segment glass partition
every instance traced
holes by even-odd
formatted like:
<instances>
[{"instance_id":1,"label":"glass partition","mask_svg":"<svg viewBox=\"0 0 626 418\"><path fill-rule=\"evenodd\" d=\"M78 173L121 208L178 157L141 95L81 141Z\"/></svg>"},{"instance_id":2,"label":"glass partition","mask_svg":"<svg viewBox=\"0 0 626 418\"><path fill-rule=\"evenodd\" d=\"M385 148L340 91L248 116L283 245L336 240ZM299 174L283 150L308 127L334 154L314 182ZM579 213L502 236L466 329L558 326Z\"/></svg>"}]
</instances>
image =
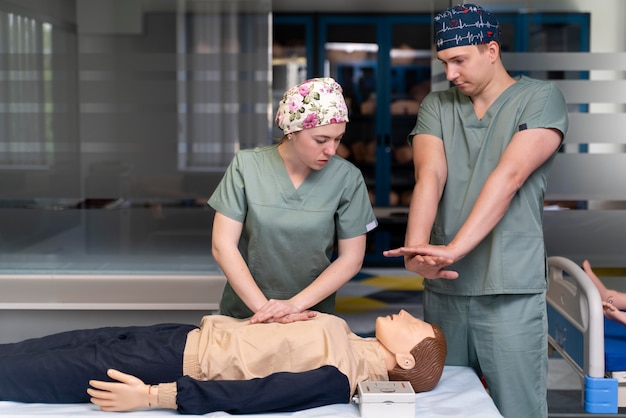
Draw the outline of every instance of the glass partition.
<instances>
[{"instance_id":1,"label":"glass partition","mask_svg":"<svg viewBox=\"0 0 626 418\"><path fill-rule=\"evenodd\" d=\"M281 29L273 31L271 0L199 0L124 2L0 1L0 273L82 271L95 272L217 272L210 256L212 211L205 203L237 149L270 143L277 135L273 126L274 107L285 87L311 76L327 74L342 78L349 96L353 121L346 142L368 139L375 147L362 146L363 168L377 209L398 210L410 189L410 164L398 150L415 113L405 101L408 95L448 86L436 61L430 61L432 6L415 6L405 15L378 15L361 10L334 20L318 12L302 13L296 18L280 17ZM617 15L607 2L594 2L487 2L502 20L504 61L511 71L553 80L563 89L569 104L571 125L563 151L557 156L549 183L547 209L544 217L548 253L581 261L584 257L601 266L626 266L626 200L623 171L626 140L620 134L624 121L625 34ZM402 241L404 224L385 213L380 217L394 220L383 246ZM374 247L379 259L381 246Z\"/></svg>"},{"instance_id":2,"label":"glass partition","mask_svg":"<svg viewBox=\"0 0 626 418\"><path fill-rule=\"evenodd\" d=\"M9 2L0 2L0 122L0 272L37 273L87 272L92 273L214 273L218 271L211 258L211 228L213 213L206 202L237 149L270 143L270 71L271 7L269 1L234 0L226 1L181 0L163 8L163 2L147 2L139 8L136 2L78 2L63 16L54 15L43 2L17 8Z\"/></svg>"}]
</instances>

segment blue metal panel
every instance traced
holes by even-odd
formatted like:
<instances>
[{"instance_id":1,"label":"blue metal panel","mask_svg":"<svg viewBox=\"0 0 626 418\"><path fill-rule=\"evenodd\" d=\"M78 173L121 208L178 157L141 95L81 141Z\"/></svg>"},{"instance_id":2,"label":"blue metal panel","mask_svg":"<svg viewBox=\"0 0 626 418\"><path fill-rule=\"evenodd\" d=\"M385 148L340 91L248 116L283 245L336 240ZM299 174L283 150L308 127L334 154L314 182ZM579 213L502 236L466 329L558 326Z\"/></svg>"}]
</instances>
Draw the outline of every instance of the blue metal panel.
<instances>
[{"instance_id":1,"label":"blue metal panel","mask_svg":"<svg viewBox=\"0 0 626 418\"><path fill-rule=\"evenodd\" d=\"M582 333L571 324L552 307L548 306L547 311L549 328L548 333L556 342L558 346L562 348L581 369L584 369L584 338Z\"/></svg>"},{"instance_id":2,"label":"blue metal panel","mask_svg":"<svg viewBox=\"0 0 626 418\"><path fill-rule=\"evenodd\" d=\"M301 25L304 27L305 35L306 54L307 64L307 77L310 78L314 72L315 68L315 59L314 61L315 48L312 46L315 45L314 32L314 20L312 16L308 15L304 16L305 15L273 15L273 24L278 25L282 24L295 25Z\"/></svg>"}]
</instances>

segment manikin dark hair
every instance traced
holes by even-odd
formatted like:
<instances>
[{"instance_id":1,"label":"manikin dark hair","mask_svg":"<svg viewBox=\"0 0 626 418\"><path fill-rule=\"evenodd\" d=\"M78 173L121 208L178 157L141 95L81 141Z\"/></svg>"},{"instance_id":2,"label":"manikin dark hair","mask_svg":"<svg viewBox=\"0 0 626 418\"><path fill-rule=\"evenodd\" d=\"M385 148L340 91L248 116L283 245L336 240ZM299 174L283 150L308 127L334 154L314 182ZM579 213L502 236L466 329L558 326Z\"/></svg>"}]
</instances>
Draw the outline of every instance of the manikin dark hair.
<instances>
[{"instance_id":1,"label":"manikin dark hair","mask_svg":"<svg viewBox=\"0 0 626 418\"><path fill-rule=\"evenodd\" d=\"M432 326L435 336L425 338L410 350L415 360L415 366L411 369L404 369L397 365L388 372L389 380L394 381L409 381L416 393L430 391L436 386L440 379L443 371L447 350L446 340L443 332L438 325L432 323Z\"/></svg>"}]
</instances>

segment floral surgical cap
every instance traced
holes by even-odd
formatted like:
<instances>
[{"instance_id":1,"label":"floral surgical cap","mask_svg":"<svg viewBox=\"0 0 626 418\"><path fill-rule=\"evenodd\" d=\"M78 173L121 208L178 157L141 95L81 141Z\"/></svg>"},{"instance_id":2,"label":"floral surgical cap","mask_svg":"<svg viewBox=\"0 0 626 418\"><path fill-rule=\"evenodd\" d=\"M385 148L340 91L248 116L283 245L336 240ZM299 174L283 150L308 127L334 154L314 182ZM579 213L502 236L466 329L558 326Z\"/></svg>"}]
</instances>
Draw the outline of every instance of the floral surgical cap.
<instances>
[{"instance_id":1,"label":"floral surgical cap","mask_svg":"<svg viewBox=\"0 0 626 418\"><path fill-rule=\"evenodd\" d=\"M486 44L492 41L498 41L500 34L500 26L495 16L480 6L473 4L462 4L450 8L436 15L434 19L435 23L435 40L436 50L440 51L451 47Z\"/></svg>"},{"instance_id":2,"label":"floral surgical cap","mask_svg":"<svg viewBox=\"0 0 626 418\"><path fill-rule=\"evenodd\" d=\"M341 86L332 78L313 78L299 84L286 91L282 100L280 101L276 117L276 125L286 134L333 123L348 122L348 112Z\"/></svg>"}]
</instances>

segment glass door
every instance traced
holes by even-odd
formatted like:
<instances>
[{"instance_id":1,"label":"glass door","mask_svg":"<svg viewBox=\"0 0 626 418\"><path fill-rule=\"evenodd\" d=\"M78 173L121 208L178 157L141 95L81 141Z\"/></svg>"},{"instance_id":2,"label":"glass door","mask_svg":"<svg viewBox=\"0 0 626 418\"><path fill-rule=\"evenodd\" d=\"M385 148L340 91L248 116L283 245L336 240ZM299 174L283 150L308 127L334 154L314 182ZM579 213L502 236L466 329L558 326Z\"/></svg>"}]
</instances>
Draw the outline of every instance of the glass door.
<instances>
[{"instance_id":1,"label":"glass door","mask_svg":"<svg viewBox=\"0 0 626 418\"><path fill-rule=\"evenodd\" d=\"M273 107L272 118L276 115L278 104L282 98L285 91L310 77L313 72L314 64L314 48L310 47L313 43L314 21L312 16L290 15L273 16L272 35L272 103ZM283 133L272 120L272 137L276 139L281 137Z\"/></svg>"},{"instance_id":2,"label":"glass door","mask_svg":"<svg viewBox=\"0 0 626 418\"><path fill-rule=\"evenodd\" d=\"M407 213L414 182L412 155L405 138L414 126L421 99L430 91L431 34L430 15L382 16L325 16L320 18L318 53L320 60L317 73L333 77L343 86L350 110L350 118L345 139L342 143L341 155L356 165L363 173L379 222L379 228L369 236L370 242L367 260L368 264L388 264L394 260L385 259L381 254L384 249L402 245L405 233Z\"/></svg>"},{"instance_id":3,"label":"glass door","mask_svg":"<svg viewBox=\"0 0 626 418\"><path fill-rule=\"evenodd\" d=\"M320 18L319 73L334 77L344 88L344 92L349 102L351 120L342 149L342 155L362 170L368 186L372 203L378 207L408 206L413 184L412 159L406 143L407 135L413 127L421 99L430 91L431 30L430 15L417 15L403 16L387 15L383 16L326 16Z\"/></svg>"},{"instance_id":4,"label":"glass door","mask_svg":"<svg viewBox=\"0 0 626 418\"><path fill-rule=\"evenodd\" d=\"M379 115L377 111L379 100L378 95L385 90L381 86L379 51L379 17L324 16L320 20L320 39L318 53L320 57L317 74L332 77L342 85L349 110L350 118L345 137L338 151L340 155L355 164L362 172L369 191L372 204L377 204L377 174L376 165L382 161L377 149L383 134L380 130ZM383 160L388 156L382 155Z\"/></svg>"},{"instance_id":5,"label":"glass door","mask_svg":"<svg viewBox=\"0 0 626 418\"><path fill-rule=\"evenodd\" d=\"M390 134L391 162L389 173L389 186L390 206L408 207L414 184L414 173L412 159L412 151L407 142L407 137L415 125L418 111L422 100L431 90L432 31L430 23L432 19L428 16L397 17L389 18L386 22L386 31L390 36L391 47L388 52L390 66L389 71L391 84L389 102L388 130Z\"/></svg>"}]
</instances>

